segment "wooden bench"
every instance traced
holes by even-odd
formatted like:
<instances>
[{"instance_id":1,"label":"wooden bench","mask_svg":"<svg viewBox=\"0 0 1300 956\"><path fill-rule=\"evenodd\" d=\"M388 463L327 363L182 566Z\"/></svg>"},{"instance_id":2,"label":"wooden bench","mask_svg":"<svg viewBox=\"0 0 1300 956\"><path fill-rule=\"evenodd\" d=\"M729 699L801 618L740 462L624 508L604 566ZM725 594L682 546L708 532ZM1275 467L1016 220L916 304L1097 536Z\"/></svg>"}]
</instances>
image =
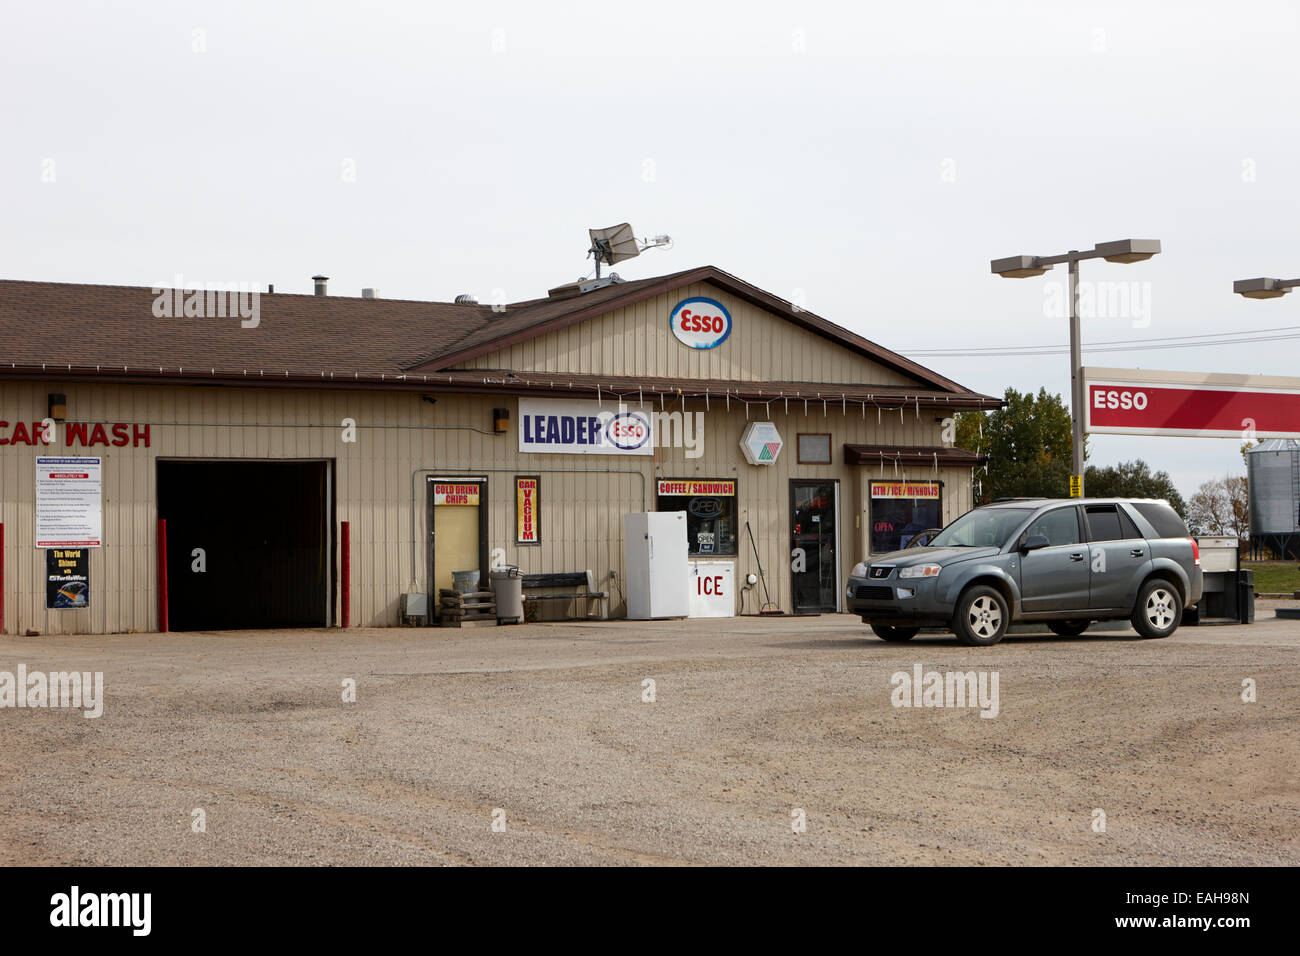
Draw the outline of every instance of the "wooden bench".
<instances>
[{"instance_id":1,"label":"wooden bench","mask_svg":"<svg viewBox=\"0 0 1300 956\"><path fill-rule=\"evenodd\" d=\"M597 601L598 619L606 619L608 612L608 593L596 589L594 574L590 570L574 572L560 572L525 574L521 577L525 601L568 601L582 599L589 601L586 617L591 617L590 601ZM527 594L531 589L576 588L581 590L555 593Z\"/></svg>"}]
</instances>

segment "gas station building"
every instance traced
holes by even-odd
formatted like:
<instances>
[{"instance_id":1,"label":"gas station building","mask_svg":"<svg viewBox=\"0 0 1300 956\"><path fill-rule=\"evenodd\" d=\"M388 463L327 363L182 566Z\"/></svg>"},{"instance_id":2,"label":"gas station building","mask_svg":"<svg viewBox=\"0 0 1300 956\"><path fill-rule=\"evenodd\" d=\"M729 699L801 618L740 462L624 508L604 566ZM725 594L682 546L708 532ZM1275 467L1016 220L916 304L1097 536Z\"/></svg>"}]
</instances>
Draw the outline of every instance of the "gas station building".
<instances>
[{"instance_id":1,"label":"gas station building","mask_svg":"<svg viewBox=\"0 0 1300 956\"><path fill-rule=\"evenodd\" d=\"M49 634L245 628L397 625L403 618L403 595L436 596L460 572L508 564L531 574L588 572L603 613L624 614L623 515L643 511L685 511L691 561L725 571L726 586L701 613L836 612L851 565L970 510L973 455L951 446L951 420L958 411L997 408L1001 400L972 391L848 330L712 266L655 278L572 282L536 299L500 306L328 295L322 279L315 295L261 293L251 313L226 307L209 292L0 280L0 632Z\"/></svg>"}]
</instances>

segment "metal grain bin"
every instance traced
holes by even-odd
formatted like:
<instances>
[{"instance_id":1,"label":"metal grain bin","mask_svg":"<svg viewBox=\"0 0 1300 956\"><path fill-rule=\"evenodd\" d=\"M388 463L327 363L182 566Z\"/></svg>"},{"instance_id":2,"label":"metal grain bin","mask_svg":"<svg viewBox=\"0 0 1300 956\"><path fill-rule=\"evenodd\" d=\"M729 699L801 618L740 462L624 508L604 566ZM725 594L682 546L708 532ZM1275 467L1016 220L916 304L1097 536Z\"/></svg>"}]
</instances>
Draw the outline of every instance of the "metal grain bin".
<instances>
[{"instance_id":1,"label":"metal grain bin","mask_svg":"<svg viewBox=\"0 0 1300 956\"><path fill-rule=\"evenodd\" d=\"M1251 536L1300 532L1300 441L1292 439L1273 439L1264 441L1247 451L1247 471L1249 482Z\"/></svg>"}]
</instances>

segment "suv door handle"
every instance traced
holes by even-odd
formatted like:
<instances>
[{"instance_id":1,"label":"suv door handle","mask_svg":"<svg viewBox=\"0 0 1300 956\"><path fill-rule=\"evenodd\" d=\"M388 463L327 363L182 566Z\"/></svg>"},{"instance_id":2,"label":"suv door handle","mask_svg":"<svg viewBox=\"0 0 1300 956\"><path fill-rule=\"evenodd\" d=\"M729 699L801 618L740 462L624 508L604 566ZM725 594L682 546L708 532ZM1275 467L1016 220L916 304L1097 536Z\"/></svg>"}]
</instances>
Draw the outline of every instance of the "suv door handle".
<instances>
[{"instance_id":1,"label":"suv door handle","mask_svg":"<svg viewBox=\"0 0 1300 956\"><path fill-rule=\"evenodd\" d=\"M1082 553L1073 553L1069 555L1069 556L1072 561L1080 562L1084 560L1085 555Z\"/></svg>"},{"instance_id":2,"label":"suv door handle","mask_svg":"<svg viewBox=\"0 0 1300 956\"><path fill-rule=\"evenodd\" d=\"M1141 557L1144 553L1142 549L1131 549L1130 554L1133 557Z\"/></svg>"}]
</instances>

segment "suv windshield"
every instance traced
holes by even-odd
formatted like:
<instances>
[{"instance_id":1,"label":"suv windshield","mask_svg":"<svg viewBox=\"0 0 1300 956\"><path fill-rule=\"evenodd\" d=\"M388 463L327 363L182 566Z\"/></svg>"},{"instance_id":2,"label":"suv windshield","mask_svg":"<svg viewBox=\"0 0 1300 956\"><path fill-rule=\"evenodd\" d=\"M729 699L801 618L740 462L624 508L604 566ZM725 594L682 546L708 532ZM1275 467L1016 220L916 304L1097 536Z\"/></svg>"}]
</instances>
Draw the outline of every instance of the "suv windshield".
<instances>
[{"instance_id":1,"label":"suv windshield","mask_svg":"<svg viewBox=\"0 0 1300 956\"><path fill-rule=\"evenodd\" d=\"M971 511L954 521L930 541L928 546L932 548L949 547L1003 547L1014 532L1034 509L1008 508L988 508Z\"/></svg>"}]
</instances>

